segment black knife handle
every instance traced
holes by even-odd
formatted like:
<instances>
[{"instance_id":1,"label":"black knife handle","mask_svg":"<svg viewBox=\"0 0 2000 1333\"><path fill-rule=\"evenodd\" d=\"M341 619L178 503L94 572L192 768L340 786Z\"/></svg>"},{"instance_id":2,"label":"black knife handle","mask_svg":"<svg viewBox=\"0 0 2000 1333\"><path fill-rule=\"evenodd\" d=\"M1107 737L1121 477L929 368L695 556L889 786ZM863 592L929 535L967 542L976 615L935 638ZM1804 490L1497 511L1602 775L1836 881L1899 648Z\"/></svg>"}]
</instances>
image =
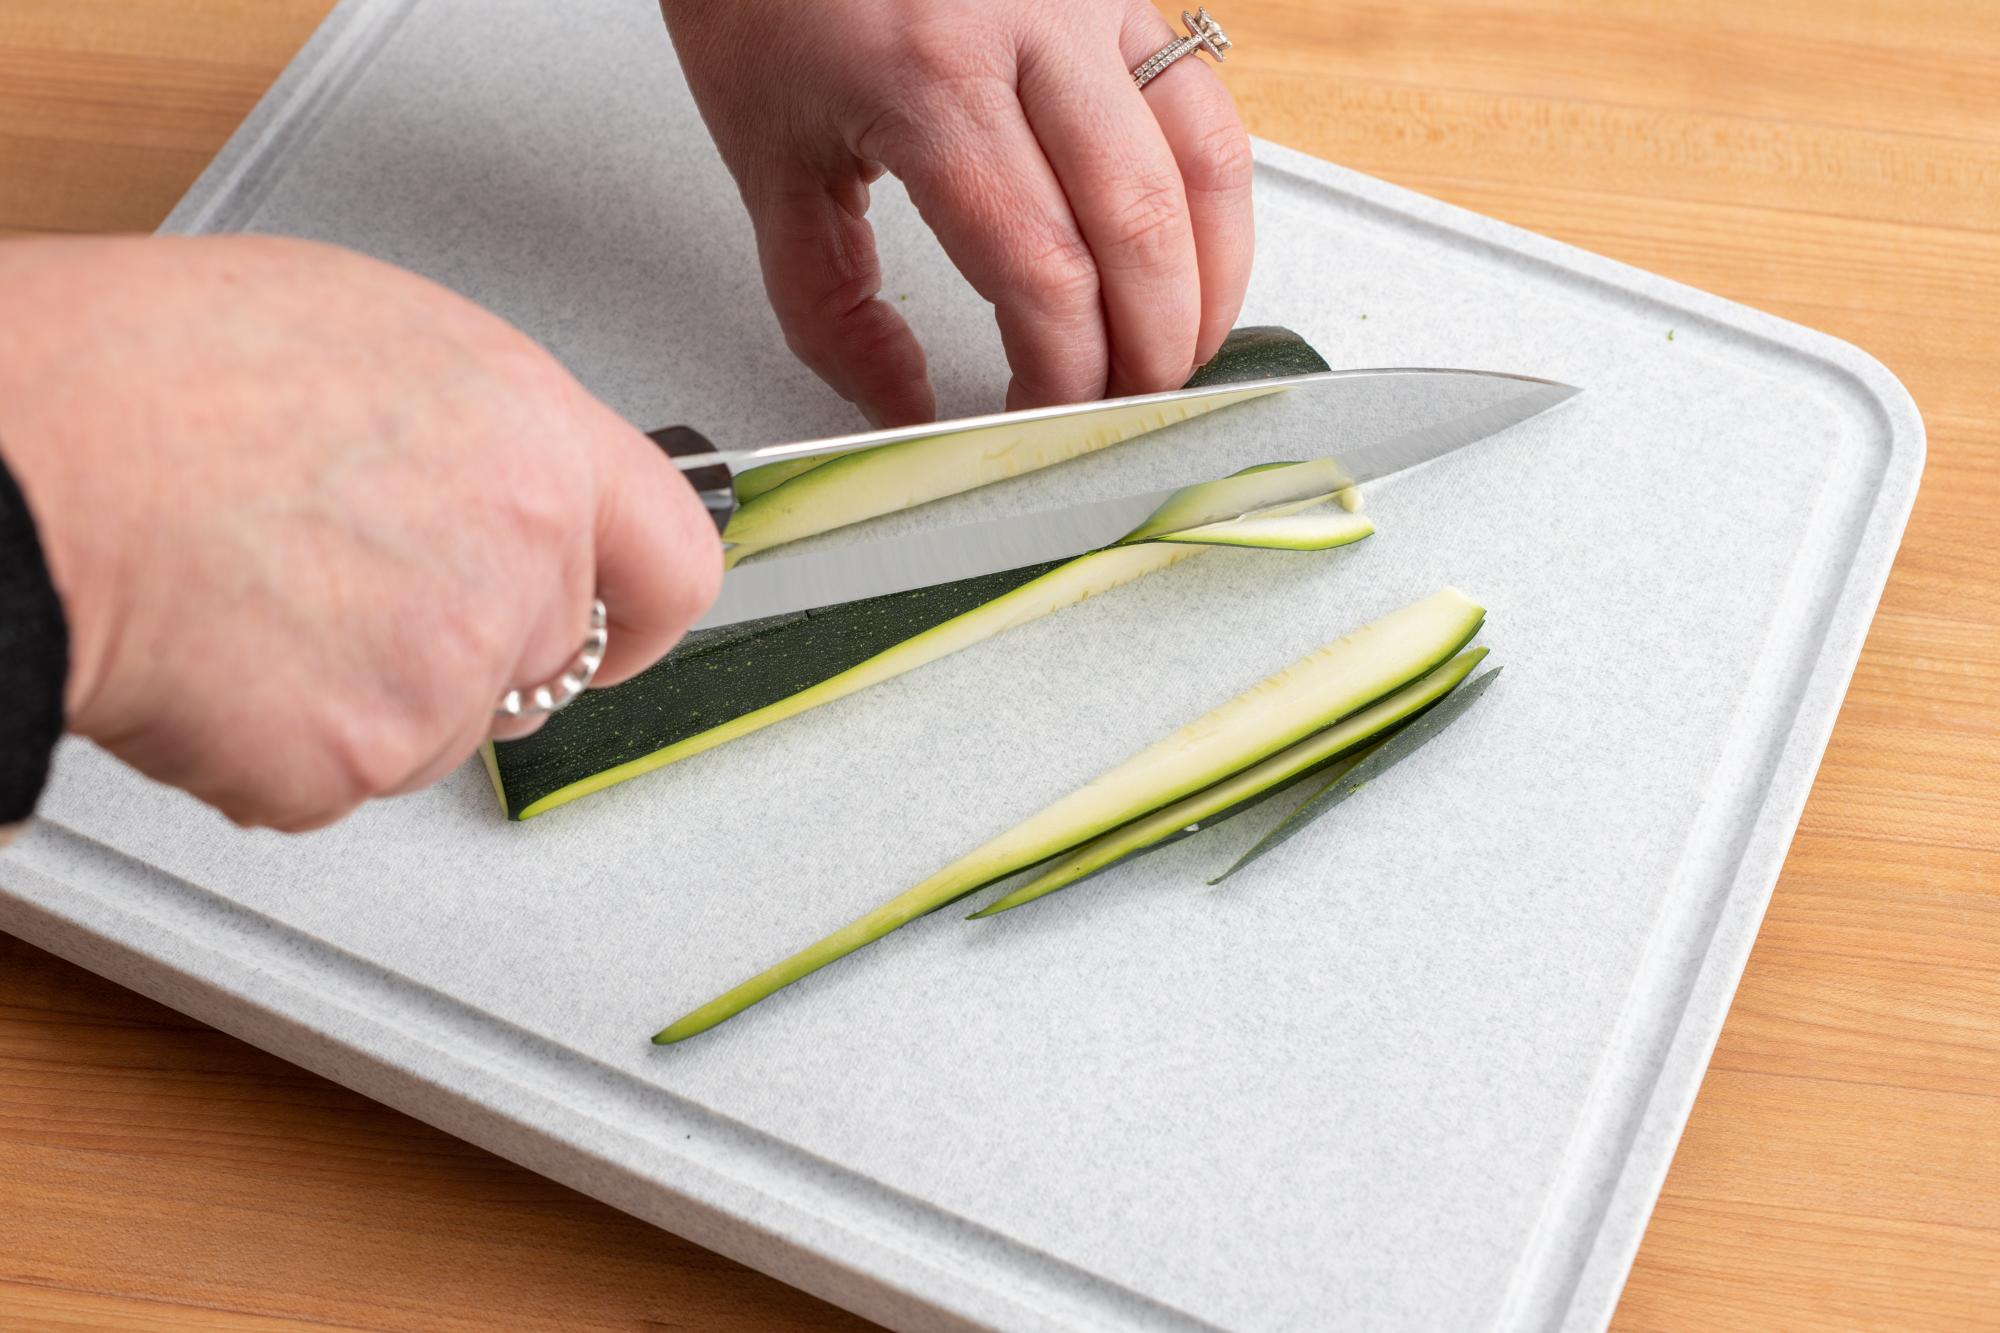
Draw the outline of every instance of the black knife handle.
<instances>
[{"instance_id":1,"label":"black knife handle","mask_svg":"<svg viewBox=\"0 0 2000 1333\"><path fill-rule=\"evenodd\" d=\"M706 456L714 456L715 446L696 430L683 426L672 426L649 432L648 436L672 458L704 503L719 534L725 529L737 507L733 478L727 466L719 463L699 461Z\"/></svg>"}]
</instances>

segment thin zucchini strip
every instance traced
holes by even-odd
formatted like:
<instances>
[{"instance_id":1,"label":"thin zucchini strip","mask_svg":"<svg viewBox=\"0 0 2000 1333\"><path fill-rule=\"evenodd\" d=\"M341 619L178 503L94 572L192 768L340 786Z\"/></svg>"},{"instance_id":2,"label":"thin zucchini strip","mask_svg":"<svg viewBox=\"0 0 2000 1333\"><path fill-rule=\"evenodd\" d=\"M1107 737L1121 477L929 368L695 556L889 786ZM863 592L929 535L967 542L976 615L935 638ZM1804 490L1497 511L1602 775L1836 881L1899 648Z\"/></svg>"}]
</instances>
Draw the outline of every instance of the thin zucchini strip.
<instances>
[{"instance_id":1,"label":"thin zucchini strip","mask_svg":"<svg viewBox=\"0 0 2000 1333\"><path fill-rule=\"evenodd\" d=\"M1154 404L1090 418L1087 427L1067 419L1014 422L960 434L888 444L838 456L742 503L724 531L730 564L759 551L1045 468L1274 390L1249 387L1243 391L1195 401Z\"/></svg>"},{"instance_id":2,"label":"thin zucchini strip","mask_svg":"<svg viewBox=\"0 0 2000 1333\"><path fill-rule=\"evenodd\" d=\"M1216 886L1296 834L1429 742L1476 701L1500 674L1498 667L1452 693L1450 697L1375 746L1350 769L1325 776L1319 789L1210 883Z\"/></svg>"},{"instance_id":3,"label":"thin zucchini strip","mask_svg":"<svg viewBox=\"0 0 2000 1333\"><path fill-rule=\"evenodd\" d=\"M1343 510L1339 512L1298 514L1285 516L1253 515L1162 535L1154 540L1165 543L1229 546L1300 551L1320 551L1352 543L1374 533L1373 523L1361 514Z\"/></svg>"},{"instance_id":4,"label":"thin zucchini strip","mask_svg":"<svg viewBox=\"0 0 2000 1333\"><path fill-rule=\"evenodd\" d=\"M616 764L592 770L521 803L513 817L525 820L604 788L705 751L922 666L1025 623L1198 554L1201 548L1163 544L1112 548L1062 562L1026 582L868 656L851 667L757 707ZM510 761L516 747L546 746L581 732L580 744L598 753L617 739L621 719L607 715L597 727L591 710L569 714L590 705L608 715L626 703L609 691L579 699L542 729L553 734L506 743ZM731 688L742 688L740 674L770 663L772 637L745 649L767 660L756 665L736 658L720 664L717 679ZM687 695L665 687L655 702L630 695L642 726L660 709L688 708ZM576 767L575 751L549 753L544 767ZM496 765L503 802L511 807L503 765ZM863 607L846 618L868 613Z\"/></svg>"},{"instance_id":5,"label":"thin zucchini strip","mask_svg":"<svg viewBox=\"0 0 2000 1333\"><path fill-rule=\"evenodd\" d=\"M1480 605L1449 587L1390 614L1316 651L1197 719L841 929L692 1011L656 1034L654 1042L666 1045L698 1034L790 984L985 884L1038 863L1151 811L1220 781L1424 676L1458 652L1476 633L1485 615Z\"/></svg>"},{"instance_id":6,"label":"thin zucchini strip","mask_svg":"<svg viewBox=\"0 0 2000 1333\"><path fill-rule=\"evenodd\" d=\"M1257 380L1328 370L1327 362L1296 332L1273 325L1234 329L1214 356L1190 377L1184 388L1243 382L1246 392L1197 403L1138 410L1110 420L1098 418L1089 431L1061 421L1004 425L969 435L914 440L809 459L787 460L749 470L736 479L740 508L726 530L730 563L770 547L961 492L1091 453L1162 427L1271 391L1254 388Z\"/></svg>"},{"instance_id":7,"label":"thin zucchini strip","mask_svg":"<svg viewBox=\"0 0 2000 1333\"><path fill-rule=\"evenodd\" d=\"M973 919L989 917L1023 905L1083 879L1128 856L1165 841L1180 830L1242 808L1402 724L1451 694L1489 652L1483 647L1465 651L1427 675L1324 730L1193 795L1141 817L1068 852L1029 881L972 915Z\"/></svg>"}]
</instances>

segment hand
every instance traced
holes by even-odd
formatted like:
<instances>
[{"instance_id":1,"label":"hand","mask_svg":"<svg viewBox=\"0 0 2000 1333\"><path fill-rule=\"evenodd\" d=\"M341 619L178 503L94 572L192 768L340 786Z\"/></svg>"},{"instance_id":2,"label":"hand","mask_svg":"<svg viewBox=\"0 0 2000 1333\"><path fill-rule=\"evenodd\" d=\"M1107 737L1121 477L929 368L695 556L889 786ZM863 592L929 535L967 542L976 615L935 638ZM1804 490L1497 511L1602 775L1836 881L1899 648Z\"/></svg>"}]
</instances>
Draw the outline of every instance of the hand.
<instances>
[{"instance_id":1,"label":"hand","mask_svg":"<svg viewBox=\"0 0 2000 1333\"><path fill-rule=\"evenodd\" d=\"M868 186L885 168L900 178L956 265L994 307L1013 375L1006 402L1017 407L1175 388L1213 354L1237 317L1253 252L1249 146L1225 88L1200 57L1184 58L1139 92L1128 72L1176 35L1145 0L663 0L663 11L697 103L738 183L756 229L766 288L793 352L879 424L910 424L935 414L921 350L903 318L879 297L880 269L867 220Z\"/></svg>"},{"instance_id":2,"label":"hand","mask_svg":"<svg viewBox=\"0 0 2000 1333\"><path fill-rule=\"evenodd\" d=\"M155 778L184 787L238 822L298 830L330 822L365 799L426 784L458 764L486 737L500 693L554 676L582 642L593 594L609 605L611 647L598 681L610 684L655 661L712 599L719 580L719 541L695 495L652 444L591 397L530 340L479 308L411 275L339 250L290 240L234 238L201 240L47 240L0 244L0 448L28 500L71 627L68 724Z\"/></svg>"}]
</instances>

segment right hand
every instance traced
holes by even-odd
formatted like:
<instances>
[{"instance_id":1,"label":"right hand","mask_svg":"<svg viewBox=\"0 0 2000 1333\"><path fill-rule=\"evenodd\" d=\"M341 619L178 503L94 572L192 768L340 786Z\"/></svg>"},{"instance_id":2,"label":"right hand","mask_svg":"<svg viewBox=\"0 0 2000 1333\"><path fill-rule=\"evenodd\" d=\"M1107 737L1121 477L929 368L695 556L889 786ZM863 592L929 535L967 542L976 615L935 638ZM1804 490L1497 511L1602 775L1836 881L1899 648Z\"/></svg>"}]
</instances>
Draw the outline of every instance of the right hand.
<instances>
[{"instance_id":1,"label":"right hand","mask_svg":"<svg viewBox=\"0 0 2000 1333\"><path fill-rule=\"evenodd\" d=\"M495 316L415 276L334 248L273 238L29 240L0 245L0 450L27 498L70 625L67 724L153 777L187 789L238 823L299 830L331 822L368 798L422 786L458 765L488 736L499 694L553 677L582 642L593 596L609 606L611 643L598 683L624 680L658 659L705 608L720 585L719 540L696 495L654 445L588 394L548 354Z\"/></svg>"}]
</instances>

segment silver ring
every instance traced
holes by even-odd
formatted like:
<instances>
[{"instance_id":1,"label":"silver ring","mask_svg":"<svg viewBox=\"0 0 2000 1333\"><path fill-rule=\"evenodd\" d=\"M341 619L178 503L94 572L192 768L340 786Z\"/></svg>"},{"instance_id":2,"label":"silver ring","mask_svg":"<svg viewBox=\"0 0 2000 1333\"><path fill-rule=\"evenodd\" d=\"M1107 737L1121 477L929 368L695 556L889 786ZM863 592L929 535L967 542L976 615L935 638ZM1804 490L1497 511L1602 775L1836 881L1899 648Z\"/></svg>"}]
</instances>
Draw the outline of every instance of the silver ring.
<instances>
[{"instance_id":1,"label":"silver ring","mask_svg":"<svg viewBox=\"0 0 2000 1333\"><path fill-rule=\"evenodd\" d=\"M1204 7L1191 14L1183 10L1181 18L1189 34L1167 44L1131 72L1136 86L1141 89L1178 60L1197 51L1206 51L1218 62L1223 61L1232 44L1218 24Z\"/></svg>"},{"instance_id":2,"label":"silver ring","mask_svg":"<svg viewBox=\"0 0 2000 1333\"><path fill-rule=\"evenodd\" d=\"M574 700L588 687L602 663L608 643L607 608L599 598L592 603L588 633L578 653L556 678L529 690L511 689L502 697L494 711L499 718L514 719L529 715L554 713Z\"/></svg>"}]
</instances>

